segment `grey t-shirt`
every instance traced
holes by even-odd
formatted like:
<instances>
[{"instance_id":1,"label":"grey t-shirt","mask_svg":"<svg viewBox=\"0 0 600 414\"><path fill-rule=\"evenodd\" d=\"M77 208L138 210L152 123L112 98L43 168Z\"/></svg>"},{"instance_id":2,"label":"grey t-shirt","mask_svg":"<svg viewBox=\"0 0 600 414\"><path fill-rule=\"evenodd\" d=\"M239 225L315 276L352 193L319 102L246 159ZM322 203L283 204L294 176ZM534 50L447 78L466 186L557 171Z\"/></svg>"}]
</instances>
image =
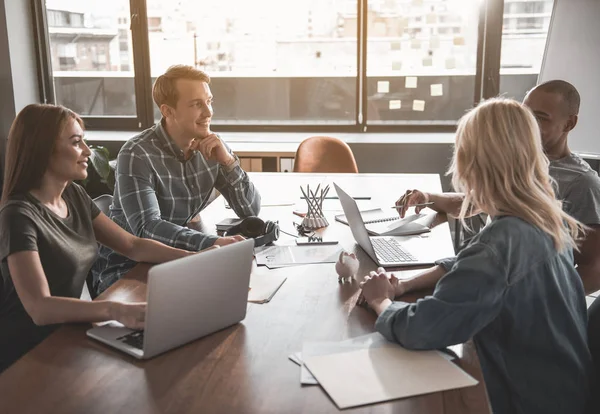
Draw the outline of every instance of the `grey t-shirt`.
<instances>
[{"instance_id":1,"label":"grey t-shirt","mask_svg":"<svg viewBox=\"0 0 600 414\"><path fill-rule=\"evenodd\" d=\"M571 154L558 160L551 161L549 169L550 176L556 181L557 198L563 202L563 210L571 216L586 225L595 225L600 224L600 178L595 170L593 170L588 163L575 154Z\"/></svg>"},{"instance_id":2,"label":"grey t-shirt","mask_svg":"<svg viewBox=\"0 0 600 414\"><path fill-rule=\"evenodd\" d=\"M39 201L29 194L12 197L0 208L0 348L0 372L46 337L57 326L37 326L26 312L13 284L7 262L7 256L22 251L37 251L52 295L64 297L79 298L89 271L96 258L98 249L93 228L92 221L101 211L79 185L71 184L64 190L63 197L68 207L69 214L67 218L61 218L43 205Z\"/></svg>"}]
</instances>

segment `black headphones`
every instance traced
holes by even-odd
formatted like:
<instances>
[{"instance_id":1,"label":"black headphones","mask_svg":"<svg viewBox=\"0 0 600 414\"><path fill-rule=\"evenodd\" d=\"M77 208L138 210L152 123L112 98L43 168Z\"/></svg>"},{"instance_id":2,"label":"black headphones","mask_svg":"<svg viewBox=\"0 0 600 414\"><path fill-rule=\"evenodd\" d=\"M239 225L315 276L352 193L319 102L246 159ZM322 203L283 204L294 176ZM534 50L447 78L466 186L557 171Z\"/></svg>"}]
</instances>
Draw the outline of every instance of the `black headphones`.
<instances>
[{"instance_id":1,"label":"black headphones","mask_svg":"<svg viewBox=\"0 0 600 414\"><path fill-rule=\"evenodd\" d=\"M269 221L264 221L258 217L254 216L246 217L238 224L228 229L224 235L229 236L237 234L240 234L248 238L253 238L255 247L257 247L269 244L275 241L279 238L279 226L277 222Z\"/></svg>"}]
</instances>

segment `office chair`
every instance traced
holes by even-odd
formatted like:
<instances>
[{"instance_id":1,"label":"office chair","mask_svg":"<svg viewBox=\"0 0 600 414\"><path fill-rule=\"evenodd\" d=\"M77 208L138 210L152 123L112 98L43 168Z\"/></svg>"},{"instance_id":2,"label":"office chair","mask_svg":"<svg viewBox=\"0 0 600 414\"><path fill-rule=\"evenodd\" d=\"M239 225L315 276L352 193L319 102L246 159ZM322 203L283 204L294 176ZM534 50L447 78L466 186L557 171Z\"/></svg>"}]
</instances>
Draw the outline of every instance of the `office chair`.
<instances>
[{"instance_id":1,"label":"office chair","mask_svg":"<svg viewBox=\"0 0 600 414\"><path fill-rule=\"evenodd\" d=\"M110 206L113 200L113 196L109 194L104 194L93 199L98 208L106 215L108 215ZM90 270L86 278L86 285L91 299L95 299L97 295L95 294L94 285L93 274Z\"/></svg>"},{"instance_id":2,"label":"office chair","mask_svg":"<svg viewBox=\"0 0 600 414\"><path fill-rule=\"evenodd\" d=\"M302 141L296 152L294 164L294 172L317 173L358 173L358 168L352 151L348 145L338 138L323 136L313 136Z\"/></svg>"},{"instance_id":3,"label":"office chair","mask_svg":"<svg viewBox=\"0 0 600 414\"><path fill-rule=\"evenodd\" d=\"M104 194L102 195L97 197L93 199L93 200L100 210L106 215L108 215L110 206L111 205L113 200L113 196L109 194Z\"/></svg>"}]
</instances>

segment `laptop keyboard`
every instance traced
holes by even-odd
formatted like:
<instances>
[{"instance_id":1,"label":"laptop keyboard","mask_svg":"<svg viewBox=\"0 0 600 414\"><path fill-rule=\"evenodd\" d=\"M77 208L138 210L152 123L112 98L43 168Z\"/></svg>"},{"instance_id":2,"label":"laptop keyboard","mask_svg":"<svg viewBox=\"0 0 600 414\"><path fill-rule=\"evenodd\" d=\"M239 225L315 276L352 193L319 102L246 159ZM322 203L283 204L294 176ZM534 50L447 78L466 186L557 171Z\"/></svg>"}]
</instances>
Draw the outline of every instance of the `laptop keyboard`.
<instances>
[{"instance_id":1,"label":"laptop keyboard","mask_svg":"<svg viewBox=\"0 0 600 414\"><path fill-rule=\"evenodd\" d=\"M372 238L371 241L376 254L380 262L389 263L404 263L415 262L418 260L407 251L393 238Z\"/></svg>"},{"instance_id":2,"label":"laptop keyboard","mask_svg":"<svg viewBox=\"0 0 600 414\"><path fill-rule=\"evenodd\" d=\"M140 330L141 331L135 331L117 338L117 340L121 341L126 344L139 349L143 351L144 335L144 331Z\"/></svg>"}]
</instances>

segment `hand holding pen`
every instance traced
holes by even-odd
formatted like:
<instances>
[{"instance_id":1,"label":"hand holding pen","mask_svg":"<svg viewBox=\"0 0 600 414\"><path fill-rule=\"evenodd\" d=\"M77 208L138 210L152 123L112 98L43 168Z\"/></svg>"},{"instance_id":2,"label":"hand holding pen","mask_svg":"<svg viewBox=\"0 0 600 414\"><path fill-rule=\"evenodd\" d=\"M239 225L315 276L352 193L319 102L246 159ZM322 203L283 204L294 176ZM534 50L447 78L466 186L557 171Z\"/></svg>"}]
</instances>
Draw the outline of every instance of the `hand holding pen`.
<instances>
[{"instance_id":1,"label":"hand holding pen","mask_svg":"<svg viewBox=\"0 0 600 414\"><path fill-rule=\"evenodd\" d=\"M433 202L430 202L428 194L417 190L407 190L396 202L394 207L397 211L402 219L404 218L407 210L411 207L415 207L415 213L419 214L418 213L426 207L433 204Z\"/></svg>"}]
</instances>

